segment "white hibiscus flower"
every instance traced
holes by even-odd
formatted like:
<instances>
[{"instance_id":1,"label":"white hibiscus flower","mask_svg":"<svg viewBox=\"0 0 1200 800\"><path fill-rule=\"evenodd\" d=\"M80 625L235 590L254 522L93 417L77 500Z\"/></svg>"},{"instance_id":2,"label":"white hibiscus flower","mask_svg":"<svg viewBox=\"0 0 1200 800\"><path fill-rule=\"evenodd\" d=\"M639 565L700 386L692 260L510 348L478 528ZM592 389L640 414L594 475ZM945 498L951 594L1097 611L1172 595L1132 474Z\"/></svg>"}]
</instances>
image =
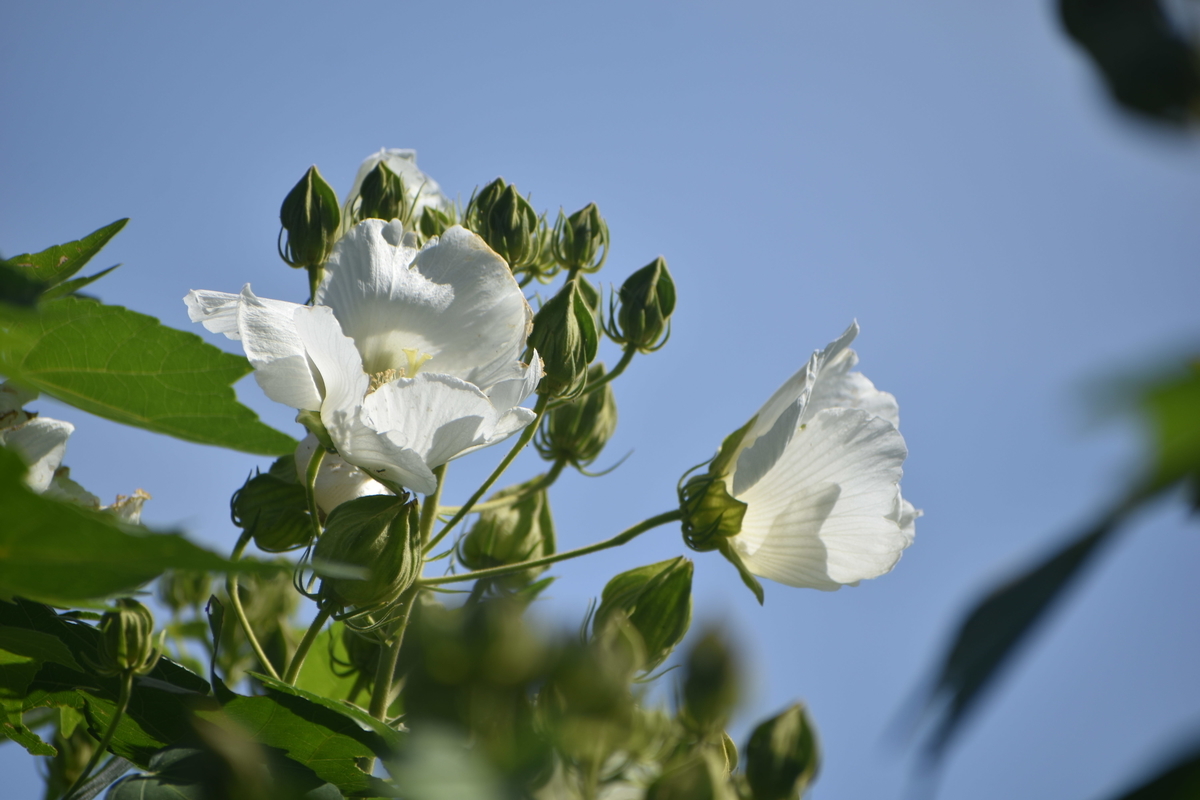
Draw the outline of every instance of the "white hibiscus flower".
<instances>
[{"instance_id":1,"label":"white hibiscus flower","mask_svg":"<svg viewBox=\"0 0 1200 800\"><path fill-rule=\"evenodd\" d=\"M424 494L437 487L432 469L466 453L502 441L531 423L535 413L518 405L533 393L542 375L539 357L529 366L520 361L532 323L531 310L505 262L476 235L456 225L418 251L399 223L370 219L358 224L337 243L312 307L256 297L247 284L239 295L194 290L185 298L191 319L242 343L259 384L270 398L300 410L318 412L341 458L379 478Z\"/></svg>"},{"instance_id":2,"label":"white hibiscus flower","mask_svg":"<svg viewBox=\"0 0 1200 800\"><path fill-rule=\"evenodd\" d=\"M838 339L819 352L769 399L743 431L730 437L714 464L719 474L702 475L695 487L714 477L733 501L725 500L725 515L731 520L741 513L740 528L716 545L752 574L792 586L832 590L889 572L914 538L914 520L921 514L901 496L899 485L907 449L899 430L898 406L893 395L878 390L862 373L852 372L858 356L848 347L859 331L855 323Z\"/></svg>"}]
</instances>

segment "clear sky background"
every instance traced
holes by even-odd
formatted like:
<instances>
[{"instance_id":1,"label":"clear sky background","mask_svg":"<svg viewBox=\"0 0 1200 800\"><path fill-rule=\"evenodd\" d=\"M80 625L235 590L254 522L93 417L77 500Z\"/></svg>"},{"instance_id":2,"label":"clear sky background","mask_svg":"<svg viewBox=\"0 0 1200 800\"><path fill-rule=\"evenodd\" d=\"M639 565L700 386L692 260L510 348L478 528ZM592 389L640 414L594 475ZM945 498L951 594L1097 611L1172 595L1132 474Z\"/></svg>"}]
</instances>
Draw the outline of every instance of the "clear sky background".
<instances>
[{"instance_id":1,"label":"clear sky background","mask_svg":"<svg viewBox=\"0 0 1200 800\"><path fill-rule=\"evenodd\" d=\"M617 386L622 425L597 467L634 450L626 464L604 479L566 475L552 495L562 548L591 542L672 506L678 476L704 458L810 355L858 318L861 371L899 399L909 452L903 491L924 512L914 544L891 575L831 594L768 584L762 609L719 555L696 554L696 619L723 622L739 641L750 689L736 733L799 697L811 705L826 755L813 798L904 798L916 758L888 728L934 666L954 624L983 589L1044 551L1119 491L1141 456L1132 425L1095 420L1106 379L1151 371L1199 345L1200 150L1195 139L1155 132L1110 108L1091 66L1061 33L1050 1L832 0L729 3L83 3L0 3L0 251L10 256L79 237L122 216L133 220L93 265L125 264L96 287L99 296L191 330L181 298L191 288L235 291L249 281L260 296L303 301L305 280L275 256L279 202L313 162L342 195L362 158L383 146L417 148L420 165L454 196L502 175L551 211L597 201L612 229L612 255L601 277L614 283L662 253L678 281L679 305L669 346L636 361ZM1196 624L1200 539L1177 501L1140 517L1046 625L948 754L940 798L1102 798L1142 772L1200 728L1200 660ZM78 425L66 458L75 479L105 499L141 487L153 494L143 520L187 532L227 552L235 540L227 499L262 460L119 427L43 399L35 408ZM538 613L572 626L615 571L688 552L674 528L661 528L622 549L564 566ZM5 797L39 793L33 760L12 744L0 748ZM500 448L454 462L449 500L462 498L501 456ZM247 379L238 394L274 425L296 433L289 410L269 403ZM532 455L518 462L517 478L539 469Z\"/></svg>"}]
</instances>

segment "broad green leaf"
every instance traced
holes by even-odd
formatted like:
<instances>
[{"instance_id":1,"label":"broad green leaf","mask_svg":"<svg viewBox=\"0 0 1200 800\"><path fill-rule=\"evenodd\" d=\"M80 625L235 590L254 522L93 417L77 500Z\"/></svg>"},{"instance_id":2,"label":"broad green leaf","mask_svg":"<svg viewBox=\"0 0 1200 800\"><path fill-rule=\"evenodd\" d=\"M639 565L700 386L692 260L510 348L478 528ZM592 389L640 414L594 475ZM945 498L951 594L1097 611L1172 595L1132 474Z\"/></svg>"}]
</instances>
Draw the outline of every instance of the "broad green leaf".
<instances>
[{"instance_id":1,"label":"broad green leaf","mask_svg":"<svg viewBox=\"0 0 1200 800\"><path fill-rule=\"evenodd\" d=\"M296 688L327 698L354 701L352 693L361 694L364 687L357 687L356 675L349 670L350 659L342 639L343 623L336 622L323 630L317 637L296 681Z\"/></svg>"},{"instance_id":2,"label":"broad green leaf","mask_svg":"<svg viewBox=\"0 0 1200 800\"><path fill-rule=\"evenodd\" d=\"M127 217L97 230L80 240L54 246L36 254L23 254L8 259L8 263L27 278L50 286L54 286L68 279L78 271L128 223Z\"/></svg>"},{"instance_id":3,"label":"broad green leaf","mask_svg":"<svg viewBox=\"0 0 1200 800\"><path fill-rule=\"evenodd\" d=\"M48 290L42 295L42 299L49 300L68 295L74 293L96 281L117 269L119 265L114 265L90 276L68 280Z\"/></svg>"},{"instance_id":4,"label":"broad green leaf","mask_svg":"<svg viewBox=\"0 0 1200 800\"><path fill-rule=\"evenodd\" d=\"M21 307L33 307L42 295L47 286L29 277L22 271L5 261L0 261L0 303Z\"/></svg>"},{"instance_id":5,"label":"broad green leaf","mask_svg":"<svg viewBox=\"0 0 1200 800\"><path fill-rule=\"evenodd\" d=\"M169 568L221 571L278 570L279 566L248 560L233 562L200 547L177 534L148 532L119 522L114 516L35 494L23 484L24 465L14 452L0 448L0 505L6 521L0 528L0 598L9 599L15 596L52 601L60 605L132 591Z\"/></svg>"},{"instance_id":6,"label":"broad green leaf","mask_svg":"<svg viewBox=\"0 0 1200 800\"><path fill-rule=\"evenodd\" d=\"M252 673L267 689L284 695L301 697L344 716L379 735L390 749L394 750L400 746L401 738L398 732L383 722L374 718L357 706L332 699L257 673Z\"/></svg>"},{"instance_id":7,"label":"broad green leaf","mask_svg":"<svg viewBox=\"0 0 1200 800\"><path fill-rule=\"evenodd\" d=\"M280 455L294 451L296 440L260 422L254 412L237 402L231 384L252 370L248 362L204 342L198 336L162 325L157 319L124 308L75 297L65 297L42 304L35 321L11 320L7 325L19 339L13 344L0 337L0 370L21 383L81 409L118 422L188 440L257 454Z\"/></svg>"},{"instance_id":8,"label":"broad green leaf","mask_svg":"<svg viewBox=\"0 0 1200 800\"><path fill-rule=\"evenodd\" d=\"M6 701L0 705L0 736L6 737L20 745L33 756L56 756L58 751L51 745L42 740L37 734L23 723L21 717L21 704Z\"/></svg>"},{"instance_id":9,"label":"broad green leaf","mask_svg":"<svg viewBox=\"0 0 1200 800\"><path fill-rule=\"evenodd\" d=\"M78 670L82 670L67 647L57 636L29 629L0 625L0 649L11 653L33 658L39 661L51 661Z\"/></svg>"},{"instance_id":10,"label":"broad green leaf","mask_svg":"<svg viewBox=\"0 0 1200 800\"><path fill-rule=\"evenodd\" d=\"M1200 796L1200 749L1194 749L1161 773L1135 789L1123 793L1113 800L1194 800Z\"/></svg>"},{"instance_id":11,"label":"broad green leaf","mask_svg":"<svg viewBox=\"0 0 1200 800\"><path fill-rule=\"evenodd\" d=\"M41 661L28 656L12 653L0 648L0 700L19 700L26 695L30 684L42 665Z\"/></svg>"},{"instance_id":12,"label":"broad green leaf","mask_svg":"<svg viewBox=\"0 0 1200 800\"><path fill-rule=\"evenodd\" d=\"M239 747L226 741L226 746L203 749L192 747L172 747L157 754L151 759L150 774L129 776L112 787L105 800L205 800L218 797L269 797L273 800L342 800L343 796L334 785L322 782L310 770L270 752L255 752L254 748Z\"/></svg>"}]
</instances>

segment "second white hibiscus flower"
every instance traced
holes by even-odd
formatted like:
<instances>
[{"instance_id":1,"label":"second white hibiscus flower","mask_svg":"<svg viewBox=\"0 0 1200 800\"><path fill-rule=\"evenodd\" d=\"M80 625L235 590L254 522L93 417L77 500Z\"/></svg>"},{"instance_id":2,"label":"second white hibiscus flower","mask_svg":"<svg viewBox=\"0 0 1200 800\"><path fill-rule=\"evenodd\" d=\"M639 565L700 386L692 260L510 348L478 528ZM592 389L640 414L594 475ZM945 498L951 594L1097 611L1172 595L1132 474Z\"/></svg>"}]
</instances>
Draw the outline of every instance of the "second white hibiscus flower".
<instances>
[{"instance_id":1,"label":"second white hibiscus flower","mask_svg":"<svg viewBox=\"0 0 1200 800\"><path fill-rule=\"evenodd\" d=\"M195 290L185 297L191 319L242 343L260 385L269 398L297 409L318 413L341 458L377 477L423 494L434 492L437 482L433 469L465 453L502 441L534 421L534 412L519 405L534 392L543 373L536 352L530 365L520 361L532 323L532 312L505 262L475 234L456 226L418 251L399 223L371 219L358 224L337 243L312 306L258 298L247 284L239 294Z\"/></svg>"}]
</instances>

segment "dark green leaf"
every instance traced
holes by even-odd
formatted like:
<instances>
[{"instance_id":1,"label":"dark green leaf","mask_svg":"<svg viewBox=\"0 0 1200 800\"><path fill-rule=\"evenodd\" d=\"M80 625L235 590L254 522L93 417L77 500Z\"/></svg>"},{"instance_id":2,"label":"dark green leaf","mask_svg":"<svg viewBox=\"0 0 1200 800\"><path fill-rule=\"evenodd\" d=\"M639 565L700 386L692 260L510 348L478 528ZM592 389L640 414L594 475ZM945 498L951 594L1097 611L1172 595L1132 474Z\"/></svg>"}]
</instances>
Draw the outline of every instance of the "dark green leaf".
<instances>
[{"instance_id":1,"label":"dark green leaf","mask_svg":"<svg viewBox=\"0 0 1200 800\"><path fill-rule=\"evenodd\" d=\"M78 271L126 225L129 219L122 219L93 232L80 240L54 246L37 254L24 254L8 259L8 263L28 278L50 286L54 286L68 279Z\"/></svg>"},{"instance_id":2,"label":"dark green leaf","mask_svg":"<svg viewBox=\"0 0 1200 800\"><path fill-rule=\"evenodd\" d=\"M0 302L19 307L33 307L42 295L47 286L29 277L22 271L4 261L0 261Z\"/></svg>"},{"instance_id":3,"label":"dark green leaf","mask_svg":"<svg viewBox=\"0 0 1200 800\"><path fill-rule=\"evenodd\" d=\"M42 740L39 736L22 722L21 715L21 704L7 701L0 706L0 736L10 739L23 747L26 751L35 756L57 756L57 750L51 745Z\"/></svg>"},{"instance_id":4,"label":"dark green leaf","mask_svg":"<svg viewBox=\"0 0 1200 800\"><path fill-rule=\"evenodd\" d=\"M1200 796L1200 747L1180 759L1160 774L1138 787L1122 794L1113 800L1194 800Z\"/></svg>"},{"instance_id":5,"label":"dark green leaf","mask_svg":"<svg viewBox=\"0 0 1200 800\"><path fill-rule=\"evenodd\" d=\"M42 299L49 300L68 295L76 292L110 273L121 265L114 265L90 276L68 280L50 289L43 294Z\"/></svg>"},{"instance_id":6,"label":"dark green leaf","mask_svg":"<svg viewBox=\"0 0 1200 800\"><path fill-rule=\"evenodd\" d=\"M53 601L60 605L131 591L170 568L216 571L243 571L276 570L280 567L250 560L233 562L193 544L178 534L152 533L120 523L114 516L34 494L23 484L24 465L16 454L0 447L0 508L4 509L5 523L0 529L0 598L8 599L16 596Z\"/></svg>"},{"instance_id":7,"label":"dark green leaf","mask_svg":"<svg viewBox=\"0 0 1200 800\"><path fill-rule=\"evenodd\" d=\"M199 443L216 445L258 454L280 455L294 451L296 441L260 422L254 412L237 402L231 384L252 370L245 358L225 353L195 335L164 326L155 318L125 309L75 297L65 297L43 304L35 320L14 319L6 323L18 341L0 340L0 371L28 386L84 410L115 421Z\"/></svg>"},{"instance_id":8,"label":"dark green leaf","mask_svg":"<svg viewBox=\"0 0 1200 800\"><path fill-rule=\"evenodd\" d=\"M291 686L283 682L262 674L252 673L269 691L279 692L284 695L301 697L344 716L378 734L390 750L396 750L401 744L401 738L397 731L354 705L325 697L298 687ZM326 633L331 632L327 628Z\"/></svg>"},{"instance_id":9,"label":"dark green leaf","mask_svg":"<svg viewBox=\"0 0 1200 800\"><path fill-rule=\"evenodd\" d=\"M1151 387L1146 394L1144 407L1152 428L1156 453L1156 480L1162 485L1171 483L1187 474L1200 472L1200 362L1196 362L1187 375L1162 382Z\"/></svg>"},{"instance_id":10,"label":"dark green leaf","mask_svg":"<svg viewBox=\"0 0 1200 800\"><path fill-rule=\"evenodd\" d=\"M337 662L345 666L351 662L343 640L344 623L336 622L323 630L317 637L296 681L297 688L325 698L354 701L351 695L357 684L356 674L349 672L348 667L342 666L340 675Z\"/></svg>"},{"instance_id":11,"label":"dark green leaf","mask_svg":"<svg viewBox=\"0 0 1200 800\"><path fill-rule=\"evenodd\" d=\"M0 650L42 661L50 661L78 670L82 670L64 643L55 636L29 629L0 625Z\"/></svg>"}]
</instances>

